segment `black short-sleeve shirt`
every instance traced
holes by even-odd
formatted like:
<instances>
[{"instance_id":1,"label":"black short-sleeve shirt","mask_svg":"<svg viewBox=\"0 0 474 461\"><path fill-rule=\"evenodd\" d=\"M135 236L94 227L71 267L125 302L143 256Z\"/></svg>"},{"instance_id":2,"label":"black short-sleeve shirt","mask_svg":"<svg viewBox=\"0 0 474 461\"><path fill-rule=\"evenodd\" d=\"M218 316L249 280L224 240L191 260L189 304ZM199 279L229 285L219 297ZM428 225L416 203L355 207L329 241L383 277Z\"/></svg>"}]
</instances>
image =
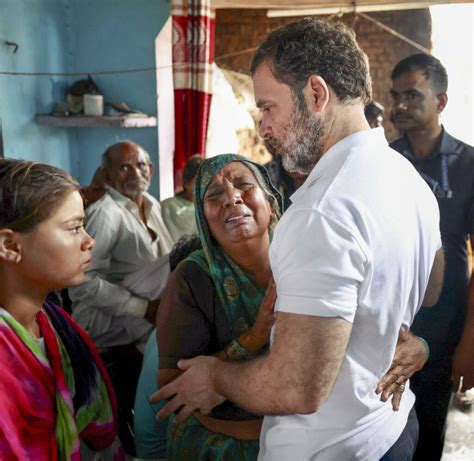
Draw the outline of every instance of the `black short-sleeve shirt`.
<instances>
[{"instance_id":1,"label":"black short-sleeve shirt","mask_svg":"<svg viewBox=\"0 0 474 461\"><path fill-rule=\"evenodd\" d=\"M390 146L405 156L424 177L433 180L441 186L443 184L442 157L446 156L448 184L452 194L451 198L437 196L440 212L440 229L446 260L445 282L440 300L440 304L447 299L452 306L450 310L446 306L446 316L442 316L447 326L453 321L455 316L465 310L467 299L467 286L469 278L466 242L470 235L474 234L474 148L448 134L443 128L442 134L438 144L430 155L420 160L415 158L406 135L393 142ZM458 326L454 336L458 336L462 327L461 322L462 316L458 316ZM431 180L428 184L433 185Z\"/></svg>"}]
</instances>

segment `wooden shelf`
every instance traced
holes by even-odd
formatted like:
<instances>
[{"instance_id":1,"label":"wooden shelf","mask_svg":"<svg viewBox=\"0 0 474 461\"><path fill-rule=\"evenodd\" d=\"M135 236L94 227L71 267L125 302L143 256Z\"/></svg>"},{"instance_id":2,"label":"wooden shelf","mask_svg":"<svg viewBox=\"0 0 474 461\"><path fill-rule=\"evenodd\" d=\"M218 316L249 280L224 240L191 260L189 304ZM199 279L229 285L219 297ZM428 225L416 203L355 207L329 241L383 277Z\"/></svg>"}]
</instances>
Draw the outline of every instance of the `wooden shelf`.
<instances>
[{"instance_id":1,"label":"wooden shelf","mask_svg":"<svg viewBox=\"0 0 474 461\"><path fill-rule=\"evenodd\" d=\"M87 116L83 115L73 116L60 116L39 114L34 117L37 124L54 127L77 128L119 127L122 128L138 128L157 127L157 121L156 117L150 116L129 116L125 115L117 116Z\"/></svg>"}]
</instances>

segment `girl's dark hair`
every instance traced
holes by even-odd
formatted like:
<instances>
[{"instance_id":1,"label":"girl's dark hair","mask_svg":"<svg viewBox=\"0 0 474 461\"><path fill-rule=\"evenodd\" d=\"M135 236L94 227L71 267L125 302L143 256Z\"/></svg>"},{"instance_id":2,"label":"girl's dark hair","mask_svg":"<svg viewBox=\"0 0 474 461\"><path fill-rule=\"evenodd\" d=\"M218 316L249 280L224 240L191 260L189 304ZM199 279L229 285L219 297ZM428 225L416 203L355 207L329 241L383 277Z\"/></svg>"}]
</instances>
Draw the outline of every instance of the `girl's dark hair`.
<instances>
[{"instance_id":1,"label":"girl's dark hair","mask_svg":"<svg viewBox=\"0 0 474 461\"><path fill-rule=\"evenodd\" d=\"M15 231L24 232L30 231L39 223L51 216L69 194L80 189L75 179L64 171L49 165L23 160L0 159L0 227L7 227Z\"/></svg>"},{"instance_id":2,"label":"girl's dark hair","mask_svg":"<svg viewBox=\"0 0 474 461\"><path fill-rule=\"evenodd\" d=\"M183 183L189 182L193 180L197 175L200 166L205 158L199 155L193 155L187 162L183 170Z\"/></svg>"}]
</instances>

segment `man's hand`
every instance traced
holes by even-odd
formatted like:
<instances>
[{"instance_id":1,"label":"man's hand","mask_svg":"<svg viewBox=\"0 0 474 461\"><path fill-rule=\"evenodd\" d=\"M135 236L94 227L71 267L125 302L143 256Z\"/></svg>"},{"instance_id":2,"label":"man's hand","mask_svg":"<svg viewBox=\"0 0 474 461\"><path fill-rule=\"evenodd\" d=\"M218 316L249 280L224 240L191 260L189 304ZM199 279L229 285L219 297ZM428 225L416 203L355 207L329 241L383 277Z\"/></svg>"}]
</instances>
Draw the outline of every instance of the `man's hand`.
<instances>
[{"instance_id":1,"label":"man's hand","mask_svg":"<svg viewBox=\"0 0 474 461\"><path fill-rule=\"evenodd\" d=\"M452 374L451 378L453 382L453 388L454 392L464 392L469 389L474 387L474 361L473 357L474 345L474 234L470 235L470 244L473 258L472 263L472 268L471 277L468 289L468 302L467 317L465 322L462 336L453 357ZM461 390L460 385L461 377L463 377Z\"/></svg>"},{"instance_id":2,"label":"man's hand","mask_svg":"<svg viewBox=\"0 0 474 461\"><path fill-rule=\"evenodd\" d=\"M456 392L464 392L474 387L474 361L473 357L474 343L474 333L470 339L465 332L461 340L456 349L453 359L452 371L453 391ZM461 377L463 377L462 382L462 386L460 389L461 383Z\"/></svg>"},{"instance_id":3,"label":"man's hand","mask_svg":"<svg viewBox=\"0 0 474 461\"><path fill-rule=\"evenodd\" d=\"M193 359L178 361L178 366L184 373L176 379L162 388L151 396L150 402L155 403L161 400L169 400L158 414L158 419L164 419L174 412L176 412L177 416L174 422L179 423L184 421L191 415L193 411L199 410L202 414L209 414L213 408L223 402L226 399L213 390L213 373L214 369L220 360L215 357L207 356L200 356Z\"/></svg>"},{"instance_id":4,"label":"man's hand","mask_svg":"<svg viewBox=\"0 0 474 461\"><path fill-rule=\"evenodd\" d=\"M428 358L425 348L421 340L410 332L401 329L399 335L395 352L390 369L382 378L377 385L376 393L381 395L381 401L386 402L392 395L392 407L394 411L398 411L403 393L405 389L405 382L417 371L422 369Z\"/></svg>"}]
</instances>

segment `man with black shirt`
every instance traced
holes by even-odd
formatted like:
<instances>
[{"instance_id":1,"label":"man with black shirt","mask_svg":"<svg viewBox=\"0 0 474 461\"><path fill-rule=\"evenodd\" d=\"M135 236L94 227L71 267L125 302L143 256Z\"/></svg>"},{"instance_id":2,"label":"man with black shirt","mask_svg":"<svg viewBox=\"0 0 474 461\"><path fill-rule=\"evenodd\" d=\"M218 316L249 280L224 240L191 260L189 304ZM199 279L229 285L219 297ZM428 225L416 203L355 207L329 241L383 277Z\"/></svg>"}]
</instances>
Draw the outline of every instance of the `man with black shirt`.
<instances>
[{"instance_id":1,"label":"man with black shirt","mask_svg":"<svg viewBox=\"0 0 474 461\"><path fill-rule=\"evenodd\" d=\"M392 86L390 93L393 101L392 118L399 131L404 132L404 136L392 143L391 147L409 159L430 186L437 198L440 210L440 226L446 261L446 269L443 291L437 305L430 309L421 308L411 328L414 333L426 339L430 346L431 356L424 368L413 376L411 386L416 396L415 406L420 426L420 437L414 459L427 460L439 460L442 454L447 413L452 389L458 390L460 377L464 377L462 391L474 386L474 365L472 361L474 346L474 277L468 272L467 239L474 246L474 149L448 134L440 122L440 115L447 103L447 72L439 60L432 56L424 54L415 54L400 61L392 71ZM466 321L466 307L469 313Z\"/></svg>"}]
</instances>

